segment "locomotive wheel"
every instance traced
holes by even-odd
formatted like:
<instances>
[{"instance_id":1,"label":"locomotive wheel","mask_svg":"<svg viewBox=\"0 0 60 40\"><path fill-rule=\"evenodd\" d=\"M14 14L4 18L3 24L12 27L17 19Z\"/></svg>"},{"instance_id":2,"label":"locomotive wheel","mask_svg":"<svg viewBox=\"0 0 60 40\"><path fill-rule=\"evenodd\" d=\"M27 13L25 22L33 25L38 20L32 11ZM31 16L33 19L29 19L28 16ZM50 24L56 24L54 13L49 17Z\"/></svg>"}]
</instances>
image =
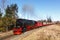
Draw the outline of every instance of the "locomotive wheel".
<instances>
[{"instance_id":1,"label":"locomotive wheel","mask_svg":"<svg viewBox=\"0 0 60 40\"><path fill-rule=\"evenodd\" d=\"M26 28L23 28L22 32L26 32Z\"/></svg>"}]
</instances>

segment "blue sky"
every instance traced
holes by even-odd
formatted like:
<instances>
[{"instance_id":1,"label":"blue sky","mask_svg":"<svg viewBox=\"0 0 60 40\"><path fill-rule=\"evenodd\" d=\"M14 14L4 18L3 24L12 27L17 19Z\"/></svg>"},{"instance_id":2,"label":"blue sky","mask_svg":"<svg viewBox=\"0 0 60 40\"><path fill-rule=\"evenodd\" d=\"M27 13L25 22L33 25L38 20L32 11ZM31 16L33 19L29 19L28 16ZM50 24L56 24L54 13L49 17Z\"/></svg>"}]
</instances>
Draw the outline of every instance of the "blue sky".
<instances>
[{"instance_id":1,"label":"blue sky","mask_svg":"<svg viewBox=\"0 0 60 40\"><path fill-rule=\"evenodd\" d=\"M34 15L31 15L27 14L27 19L39 20L48 18L50 15L53 21L54 20L55 21L60 20L60 0L8 0L10 1L6 2L6 5L15 4L16 3L17 4L19 9L18 10L18 14L20 18L24 18L22 17L26 18L26 14L25 16L21 14L23 13L22 10L23 5L27 4L25 5L31 5L34 9ZM28 17L29 16L31 17Z\"/></svg>"}]
</instances>

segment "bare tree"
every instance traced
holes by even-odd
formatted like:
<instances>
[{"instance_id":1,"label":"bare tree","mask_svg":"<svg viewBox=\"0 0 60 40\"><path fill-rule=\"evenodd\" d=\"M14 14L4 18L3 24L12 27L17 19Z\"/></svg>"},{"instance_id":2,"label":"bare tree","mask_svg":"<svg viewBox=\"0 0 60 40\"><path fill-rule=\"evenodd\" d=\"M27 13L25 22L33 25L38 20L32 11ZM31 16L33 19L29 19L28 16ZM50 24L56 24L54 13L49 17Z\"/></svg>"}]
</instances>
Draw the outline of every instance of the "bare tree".
<instances>
[{"instance_id":1,"label":"bare tree","mask_svg":"<svg viewBox=\"0 0 60 40\"><path fill-rule=\"evenodd\" d=\"M47 20L47 22L52 22L52 21L51 17L48 17Z\"/></svg>"},{"instance_id":2,"label":"bare tree","mask_svg":"<svg viewBox=\"0 0 60 40\"><path fill-rule=\"evenodd\" d=\"M1 0L2 3L1 4L2 9L5 9L7 0Z\"/></svg>"}]
</instances>

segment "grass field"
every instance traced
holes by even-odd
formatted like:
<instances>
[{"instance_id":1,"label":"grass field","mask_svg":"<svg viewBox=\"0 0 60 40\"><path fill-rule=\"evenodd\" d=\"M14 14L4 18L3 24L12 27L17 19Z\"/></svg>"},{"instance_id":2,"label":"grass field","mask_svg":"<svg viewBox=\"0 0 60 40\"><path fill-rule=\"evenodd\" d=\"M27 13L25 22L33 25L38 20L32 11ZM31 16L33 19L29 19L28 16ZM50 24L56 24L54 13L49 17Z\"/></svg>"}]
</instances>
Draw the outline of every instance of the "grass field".
<instances>
[{"instance_id":1,"label":"grass field","mask_svg":"<svg viewBox=\"0 0 60 40\"><path fill-rule=\"evenodd\" d=\"M34 32L28 36L22 39L23 40L60 40L60 26L58 25L50 25L52 26L45 27L41 29L37 30L39 31Z\"/></svg>"}]
</instances>

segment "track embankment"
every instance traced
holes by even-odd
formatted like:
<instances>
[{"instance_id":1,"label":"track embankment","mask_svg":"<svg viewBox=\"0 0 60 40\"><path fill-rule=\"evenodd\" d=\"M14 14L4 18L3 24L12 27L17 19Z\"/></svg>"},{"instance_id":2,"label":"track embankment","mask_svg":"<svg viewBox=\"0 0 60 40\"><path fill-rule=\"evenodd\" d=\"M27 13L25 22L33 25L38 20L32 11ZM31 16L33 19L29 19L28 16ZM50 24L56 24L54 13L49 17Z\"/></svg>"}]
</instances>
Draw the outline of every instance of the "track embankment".
<instances>
[{"instance_id":1,"label":"track embankment","mask_svg":"<svg viewBox=\"0 0 60 40\"><path fill-rule=\"evenodd\" d=\"M46 26L34 29L21 34L22 35L16 35L2 39L3 40L60 40L60 26L56 25L48 25L50 26Z\"/></svg>"}]
</instances>

